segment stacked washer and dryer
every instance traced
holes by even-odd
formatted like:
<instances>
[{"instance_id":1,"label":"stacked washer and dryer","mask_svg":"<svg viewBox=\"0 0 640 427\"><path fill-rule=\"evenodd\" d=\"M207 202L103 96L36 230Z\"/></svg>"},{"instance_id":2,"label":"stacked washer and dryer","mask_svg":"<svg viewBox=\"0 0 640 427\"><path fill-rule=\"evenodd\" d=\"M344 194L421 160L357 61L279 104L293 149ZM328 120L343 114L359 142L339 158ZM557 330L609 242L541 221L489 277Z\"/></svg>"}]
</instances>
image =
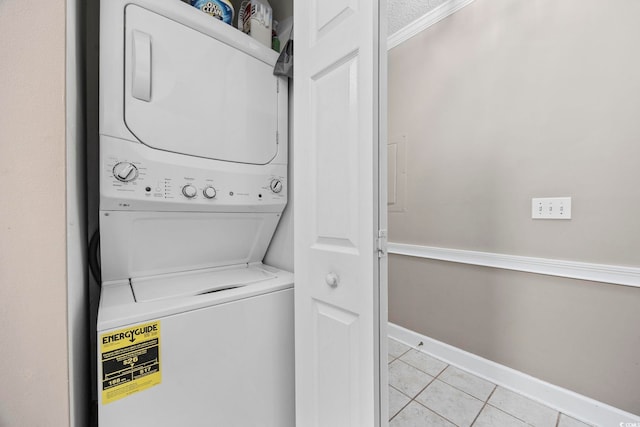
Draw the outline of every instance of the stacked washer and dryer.
<instances>
[{"instance_id":1,"label":"stacked washer and dryer","mask_svg":"<svg viewBox=\"0 0 640 427\"><path fill-rule=\"evenodd\" d=\"M98 318L98 418L100 427L155 426L285 427L294 425L293 275L262 263L287 201L287 81L272 74L277 55L242 33L177 0L102 0L100 38L100 212L102 287Z\"/></svg>"}]
</instances>

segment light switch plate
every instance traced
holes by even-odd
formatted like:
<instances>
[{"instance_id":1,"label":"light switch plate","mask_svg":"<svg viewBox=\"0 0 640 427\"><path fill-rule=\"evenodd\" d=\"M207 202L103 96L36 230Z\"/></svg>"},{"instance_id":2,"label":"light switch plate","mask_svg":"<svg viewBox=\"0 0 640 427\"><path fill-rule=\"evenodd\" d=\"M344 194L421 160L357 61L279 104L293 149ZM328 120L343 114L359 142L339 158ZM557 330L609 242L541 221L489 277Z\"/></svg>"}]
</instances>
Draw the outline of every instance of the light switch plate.
<instances>
[{"instance_id":1,"label":"light switch plate","mask_svg":"<svg viewBox=\"0 0 640 427\"><path fill-rule=\"evenodd\" d=\"M532 198L532 219L571 219L571 197L553 197L549 198Z\"/></svg>"}]
</instances>

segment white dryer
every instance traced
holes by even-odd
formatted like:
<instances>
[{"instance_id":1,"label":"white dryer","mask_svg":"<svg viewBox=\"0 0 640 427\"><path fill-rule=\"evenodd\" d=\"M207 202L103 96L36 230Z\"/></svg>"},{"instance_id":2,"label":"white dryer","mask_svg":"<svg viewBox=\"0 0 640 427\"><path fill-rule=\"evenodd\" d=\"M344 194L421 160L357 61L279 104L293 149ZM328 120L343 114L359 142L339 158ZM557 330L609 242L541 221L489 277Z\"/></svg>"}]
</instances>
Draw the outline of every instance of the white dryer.
<instances>
[{"instance_id":1,"label":"white dryer","mask_svg":"<svg viewBox=\"0 0 640 427\"><path fill-rule=\"evenodd\" d=\"M102 287L98 318L98 415L100 427L190 426L285 427L294 425L293 274L261 263L287 201L287 82L271 73L278 55L237 30L178 0L102 0L100 38L100 211Z\"/></svg>"}]
</instances>

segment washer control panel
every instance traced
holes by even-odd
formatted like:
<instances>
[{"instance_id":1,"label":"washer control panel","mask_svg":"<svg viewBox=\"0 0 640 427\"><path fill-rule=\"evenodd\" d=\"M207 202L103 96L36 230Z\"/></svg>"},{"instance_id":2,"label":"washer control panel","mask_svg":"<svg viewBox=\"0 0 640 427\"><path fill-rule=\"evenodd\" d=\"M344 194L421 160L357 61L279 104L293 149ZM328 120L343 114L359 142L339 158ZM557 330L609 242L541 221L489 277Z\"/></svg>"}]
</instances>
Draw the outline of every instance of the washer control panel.
<instances>
[{"instance_id":1,"label":"washer control panel","mask_svg":"<svg viewBox=\"0 0 640 427\"><path fill-rule=\"evenodd\" d=\"M204 188L203 193L203 194L205 198L211 199L215 198L217 194L216 189L212 186L208 186Z\"/></svg>"},{"instance_id":2,"label":"washer control panel","mask_svg":"<svg viewBox=\"0 0 640 427\"><path fill-rule=\"evenodd\" d=\"M138 171L137 167L133 164L129 162L118 162L113 168L113 174L115 178L122 182L130 182L135 180L138 176Z\"/></svg>"},{"instance_id":3,"label":"washer control panel","mask_svg":"<svg viewBox=\"0 0 640 427\"><path fill-rule=\"evenodd\" d=\"M186 197L190 199L194 198L197 194L197 190L196 187L191 184L187 184L182 187L182 194Z\"/></svg>"},{"instance_id":4,"label":"washer control panel","mask_svg":"<svg viewBox=\"0 0 640 427\"><path fill-rule=\"evenodd\" d=\"M277 194L281 192L283 188L283 184L281 180L279 179L273 179L270 184L270 188L273 193Z\"/></svg>"},{"instance_id":5,"label":"washer control panel","mask_svg":"<svg viewBox=\"0 0 640 427\"><path fill-rule=\"evenodd\" d=\"M286 179L286 165L233 165L225 164L218 168L190 167L154 160L143 160L129 155L102 157L101 209L126 210L140 210L147 209L170 210L219 211L235 211L239 209L251 211L281 211L287 202ZM196 159L194 163L203 163L203 159Z\"/></svg>"}]
</instances>

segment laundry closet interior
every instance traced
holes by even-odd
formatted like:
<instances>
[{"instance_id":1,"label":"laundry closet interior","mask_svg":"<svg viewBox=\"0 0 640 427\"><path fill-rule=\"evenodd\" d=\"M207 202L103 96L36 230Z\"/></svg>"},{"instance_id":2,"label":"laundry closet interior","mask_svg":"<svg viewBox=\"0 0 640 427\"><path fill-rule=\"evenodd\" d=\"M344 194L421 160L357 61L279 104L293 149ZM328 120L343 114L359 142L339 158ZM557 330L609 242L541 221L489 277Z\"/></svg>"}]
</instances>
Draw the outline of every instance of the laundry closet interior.
<instances>
[{"instance_id":1,"label":"laundry closet interior","mask_svg":"<svg viewBox=\"0 0 640 427\"><path fill-rule=\"evenodd\" d=\"M315 418L320 425L348 420L354 426L384 420L386 367L380 357L386 354L386 341L379 338L386 322L384 302L385 270L385 198L379 194L379 169L385 153L380 148L379 74L384 58L380 56L378 4L355 8L348 2L297 5L295 33L297 77L303 76L296 100L293 80L273 72L279 56L278 46L240 32L235 21L227 24L180 0L107 0L88 2L85 7L88 232L91 274L89 316L92 423L102 426L205 425L286 427ZM286 27L279 49L284 49L293 24L293 1L272 1L267 14L261 1L232 5L253 14L252 7ZM295 289L295 280L310 284Z\"/></svg>"}]
</instances>

